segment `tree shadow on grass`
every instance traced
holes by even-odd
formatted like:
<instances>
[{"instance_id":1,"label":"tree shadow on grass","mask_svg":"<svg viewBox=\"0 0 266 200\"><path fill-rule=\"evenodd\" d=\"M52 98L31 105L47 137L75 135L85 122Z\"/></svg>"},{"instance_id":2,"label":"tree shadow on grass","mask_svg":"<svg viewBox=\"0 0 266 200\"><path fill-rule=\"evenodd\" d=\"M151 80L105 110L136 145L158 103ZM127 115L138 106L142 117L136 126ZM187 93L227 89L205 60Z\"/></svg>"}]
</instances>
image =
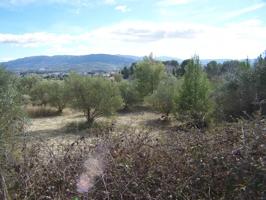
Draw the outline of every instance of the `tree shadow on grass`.
<instances>
[{"instance_id":1,"label":"tree shadow on grass","mask_svg":"<svg viewBox=\"0 0 266 200\"><path fill-rule=\"evenodd\" d=\"M58 112L57 109L49 107L41 107L38 106L34 107L29 107L25 109L27 114L30 118L47 118L60 116L63 113Z\"/></svg>"},{"instance_id":2,"label":"tree shadow on grass","mask_svg":"<svg viewBox=\"0 0 266 200\"><path fill-rule=\"evenodd\" d=\"M113 127L111 123L103 122L96 122L91 125L89 124L85 121L80 121L78 122L71 122L60 128L56 129L50 129L33 131L29 131L28 133L30 137L35 137L45 139L45 138L50 139L58 137L69 137L73 136L86 137L97 137L101 136L105 134L109 134L113 129Z\"/></svg>"},{"instance_id":3,"label":"tree shadow on grass","mask_svg":"<svg viewBox=\"0 0 266 200\"><path fill-rule=\"evenodd\" d=\"M149 119L145 121L143 125L153 129L164 130L169 130L169 129L171 126L171 122L170 118L169 120L163 120L159 118L155 119Z\"/></svg>"},{"instance_id":4,"label":"tree shadow on grass","mask_svg":"<svg viewBox=\"0 0 266 200\"><path fill-rule=\"evenodd\" d=\"M155 111L150 108L150 107L139 105L135 105L137 106L134 106L124 109L119 110L118 113L119 114L133 114L147 112L153 112Z\"/></svg>"}]
</instances>

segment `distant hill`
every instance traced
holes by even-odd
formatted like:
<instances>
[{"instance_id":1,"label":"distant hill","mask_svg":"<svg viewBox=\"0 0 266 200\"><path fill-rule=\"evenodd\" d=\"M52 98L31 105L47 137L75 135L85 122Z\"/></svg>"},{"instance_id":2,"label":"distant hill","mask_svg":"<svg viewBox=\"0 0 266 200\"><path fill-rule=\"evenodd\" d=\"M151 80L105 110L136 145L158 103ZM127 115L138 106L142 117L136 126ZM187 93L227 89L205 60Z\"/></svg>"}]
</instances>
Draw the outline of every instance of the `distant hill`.
<instances>
[{"instance_id":1,"label":"distant hill","mask_svg":"<svg viewBox=\"0 0 266 200\"><path fill-rule=\"evenodd\" d=\"M142 59L142 57L140 57L129 55L121 55L99 54L91 54L89 55L76 56L68 55L46 56L38 56L28 57L0 63L7 69L11 71L23 72L28 71L68 71L72 70L80 72L105 71L109 71L118 70L126 66L130 66L134 62L136 62ZM231 59L202 59L201 62L204 65L213 60L217 61L219 64ZM182 61L181 59L170 57L163 56L155 58L162 61L173 60L177 60L180 64ZM255 59L250 59L250 62L253 63Z\"/></svg>"},{"instance_id":2,"label":"distant hill","mask_svg":"<svg viewBox=\"0 0 266 200\"><path fill-rule=\"evenodd\" d=\"M202 66L203 65L207 65L209 62L215 60L213 61L217 61L216 62L221 64L225 62L226 61L235 60L237 59L204 59L202 60L201 61ZM255 58L253 59L249 59L249 63L252 65L255 63L256 59ZM238 61L246 61L246 59L241 59Z\"/></svg>"},{"instance_id":3,"label":"distant hill","mask_svg":"<svg viewBox=\"0 0 266 200\"><path fill-rule=\"evenodd\" d=\"M92 55L74 56L63 55L55 56L36 56L23 58L6 62L0 63L3 65L9 70L14 71L27 71L31 70L42 71L66 71L73 70L82 72L85 71L94 71L99 70L110 71L122 68L122 67L127 66L136 61L140 59L139 57L118 55L100 54L90 54Z\"/></svg>"}]
</instances>

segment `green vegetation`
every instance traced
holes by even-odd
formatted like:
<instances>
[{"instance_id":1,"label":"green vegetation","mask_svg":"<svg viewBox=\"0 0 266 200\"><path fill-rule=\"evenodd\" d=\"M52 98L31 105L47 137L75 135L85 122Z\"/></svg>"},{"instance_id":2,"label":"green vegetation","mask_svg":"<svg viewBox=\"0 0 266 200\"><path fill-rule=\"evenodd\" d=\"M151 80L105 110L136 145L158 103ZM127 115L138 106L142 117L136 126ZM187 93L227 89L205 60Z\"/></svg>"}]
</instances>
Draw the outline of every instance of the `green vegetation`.
<instances>
[{"instance_id":1,"label":"green vegetation","mask_svg":"<svg viewBox=\"0 0 266 200\"><path fill-rule=\"evenodd\" d=\"M128 67L124 67L121 71L121 73L124 79L128 79L133 75L134 71L135 67L136 69L136 64L138 64L134 62L134 64L133 62L129 68Z\"/></svg>"},{"instance_id":2,"label":"green vegetation","mask_svg":"<svg viewBox=\"0 0 266 200\"><path fill-rule=\"evenodd\" d=\"M262 113L265 114L266 114L266 101L265 103L266 97L266 54L265 57L260 56L257 60L255 64L255 69L253 73L254 73L255 80L256 86L256 99L255 97L256 102L259 106Z\"/></svg>"},{"instance_id":3,"label":"green vegetation","mask_svg":"<svg viewBox=\"0 0 266 200\"><path fill-rule=\"evenodd\" d=\"M186 67L186 71L184 75L184 81L181 88L180 94L178 98L177 113L178 116L187 120L192 120L193 124L202 127L205 123L210 121L210 117L212 110L212 103L210 99L210 84L208 80L207 76L204 72L199 62L199 57L195 57L189 61Z\"/></svg>"},{"instance_id":4,"label":"green vegetation","mask_svg":"<svg viewBox=\"0 0 266 200\"><path fill-rule=\"evenodd\" d=\"M86 117L88 123L91 124L97 118L103 116L108 116L112 114L123 106L123 101L120 94L119 89L116 83L106 79L98 77L83 77L76 74L71 74L69 78L65 81L69 90L70 95L73 97L70 102L73 107L77 109L82 111Z\"/></svg>"},{"instance_id":5,"label":"green vegetation","mask_svg":"<svg viewBox=\"0 0 266 200\"><path fill-rule=\"evenodd\" d=\"M50 83L48 80L44 80L37 82L35 86L32 89L30 94L34 103L35 104L37 105L44 106L44 107L48 105L49 101Z\"/></svg>"},{"instance_id":6,"label":"green vegetation","mask_svg":"<svg viewBox=\"0 0 266 200\"><path fill-rule=\"evenodd\" d=\"M216 99L217 105L220 109L220 114L222 119L233 119L244 114L243 112L250 114L252 114L254 108L254 104L256 94L255 85L255 81L251 69L247 68L236 72L233 77L232 74L226 77L221 87L217 89Z\"/></svg>"},{"instance_id":7,"label":"green vegetation","mask_svg":"<svg viewBox=\"0 0 266 200\"><path fill-rule=\"evenodd\" d=\"M31 92L35 85L39 82L41 81L41 77L40 77L36 75L29 75L31 76L21 77L19 81L19 87L18 85L20 92L24 95L31 95Z\"/></svg>"},{"instance_id":8,"label":"green vegetation","mask_svg":"<svg viewBox=\"0 0 266 200\"><path fill-rule=\"evenodd\" d=\"M21 109L21 96L17 89L17 82L16 77L11 74L0 67L0 199L4 199L4 200L8 198L8 190L7 185L5 181L5 159L7 155L7 152L11 152L11 155L14 156L13 152L17 146L15 145L18 141L24 128L25 119L24 121L24 115Z\"/></svg>"},{"instance_id":9,"label":"green vegetation","mask_svg":"<svg viewBox=\"0 0 266 200\"><path fill-rule=\"evenodd\" d=\"M215 61L211 61L206 65L205 70L207 74L209 79L215 80L221 73L221 64L219 64Z\"/></svg>"},{"instance_id":10,"label":"green vegetation","mask_svg":"<svg viewBox=\"0 0 266 200\"><path fill-rule=\"evenodd\" d=\"M198 57L184 60L180 65L177 61L170 61L160 62L155 60L152 55L137 63L133 63L129 68L125 67L120 74L114 74L114 81L98 77L94 78L80 76L73 74L66 80L46 80L34 75L23 77L18 80L17 88L22 96L22 103L30 105L41 106L45 109L47 105L57 109L58 113L62 113L64 108L69 106L77 109L83 111L87 119L90 124L96 118L113 114L124 105L124 109L133 108L136 104L148 103L151 107L167 116L173 113L180 120L188 123L192 123L198 127L205 126L212 121L234 120L240 117L244 117L258 111L265 114L266 84L266 58L260 56L252 67L248 59L244 61L231 60L220 63L211 60L204 68L200 63Z\"/></svg>"},{"instance_id":11,"label":"green vegetation","mask_svg":"<svg viewBox=\"0 0 266 200\"><path fill-rule=\"evenodd\" d=\"M65 81L61 81L53 80L51 82L50 80L49 87L48 95L49 97L49 102L51 106L56 107L59 113L62 113L63 110L66 106L70 99L70 95L66 86Z\"/></svg>"},{"instance_id":12,"label":"green vegetation","mask_svg":"<svg viewBox=\"0 0 266 200\"><path fill-rule=\"evenodd\" d=\"M23 130L23 126L24 116L20 106L21 104L21 96L17 89L17 81L16 77L11 74L3 69L1 67L0 69L0 153L2 153L3 148L5 148L8 143L6 142L10 139L14 140L13 136L14 137L16 133Z\"/></svg>"},{"instance_id":13,"label":"green vegetation","mask_svg":"<svg viewBox=\"0 0 266 200\"><path fill-rule=\"evenodd\" d=\"M139 93L140 93L141 97L142 98L153 93L156 90L159 83L165 76L165 68L163 64L157 61L155 61L151 56L149 57L145 57L142 62L137 63L136 67L133 74L133 78L136 82L136 88Z\"/></svg>"},{"instance_id":14,"label":"green vegetation","mask_svg":"<svg viewBox=\"0 0 266 200\"><path fill-rule=\"evenodd\" d=\"M206 66L202 66L198 57L185 60L180 64L176 61L160 62L150 56L110 77L84 76L73 73L63 80L45 79L35 76L20 78L0 68L0 199L96 199L210 199L263 199L265 195L265 153L266 75L266 56L260 56L254 64L250 64L248 60L244 61L209 62ZM31 119L36 120L29 133L31 137L21 136L25 126L24 111L31 109L37 113L39 108L44 109L40 114L47 118ZM160 112L169 123L158 124L158 112ZM105 118L124 108L130 112L120 112L117 118ZM40 141L33 136L40 135ZM86 116L86 122L80 112ZM149 114L153 118L145 118ZM216 126L210 126L213 121Z\"/></svg>"},{"instance_id":15,"label":"green vegetation","mask_svg":"<svg viewBox=\"0 0 266 200\"><path fill-rule=\"evenodd\" d=\"M160 82L157 89L151 95L146 98L146 102L152 106L152 107L160 112L165 115L166 119L168 119L170 113L171 113L175 110L176 106L176 100L179 93L181 83L181 80L177 80L175 77L171 76L167 77L160 81Z\"/></svg>"},{"instance_id":16,"label":"green vegetation","mask_svg":"<svg viewBox=\"0 0 266 200\"><path fill-rule=\"evenodd\" d=\"M119 86L120 92L124 102L124 107L125 109L129 109L134 105L140 102L140 95L136 89L135 83L131 81L128 81L124 80L119 83Z\"/></svg>"}]
</instances>

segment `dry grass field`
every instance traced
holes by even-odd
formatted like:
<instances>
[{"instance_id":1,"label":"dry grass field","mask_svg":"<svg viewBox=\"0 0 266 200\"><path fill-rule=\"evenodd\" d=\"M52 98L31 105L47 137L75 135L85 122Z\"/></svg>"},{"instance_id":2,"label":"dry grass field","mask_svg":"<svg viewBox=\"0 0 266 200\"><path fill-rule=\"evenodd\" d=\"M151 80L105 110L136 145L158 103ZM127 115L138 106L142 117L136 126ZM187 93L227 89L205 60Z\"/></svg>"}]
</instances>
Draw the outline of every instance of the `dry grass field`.
<instances>
[{"instance_id":1,"label":"dry grass field","mask_svg":"<svg viewBox=\"0 0 266 200\"><path fill-rule=\"evenodd\" d=\"M82 136L89 138L94 136L89 130L86 126L86 122L83 113L71 110L72 109L66 109L63 114L58 116L36 117L30 119L29 124L27 130L28 136L32 137L36 139L42 139L53 143L72 142ZM112 127L116 130L121 129L133 128L143 131L144 129L155 134L162 134L169 131L172 127L173 128L176 122L173 120L168 121L170 122L165 122L160 119L161 115L155 112L147 110L142 110L138 110L133 112L123 112L119 113L115 116L109 117L104 117L97 119L94 126L99 127Z\"/></svg>"}]
</instances>

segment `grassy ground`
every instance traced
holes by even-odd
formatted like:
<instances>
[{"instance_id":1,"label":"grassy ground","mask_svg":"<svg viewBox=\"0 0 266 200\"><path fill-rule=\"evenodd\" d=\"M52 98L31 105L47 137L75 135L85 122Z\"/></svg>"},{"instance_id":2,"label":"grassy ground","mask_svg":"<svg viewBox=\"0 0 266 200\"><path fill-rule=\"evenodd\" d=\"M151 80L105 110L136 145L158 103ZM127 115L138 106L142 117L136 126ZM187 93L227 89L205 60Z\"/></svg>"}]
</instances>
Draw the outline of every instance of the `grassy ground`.
<instances>
[{"instance_id":1,"label":"grassy ground","mask_svg":"<svg viewBox=\"0 0 266 200\"><path fill-rule=\"evenodd\" d=\"M71 142L77 139L81 136L90 137L92 136L89 131L85 126L85 118L83 113L75 111L69 109L65 109L62 115L56 116L52 116L35 118L31 118L27 131L30 137L45 139L47 141L60 142L67 142L67 141ZM174 120L167 122L160 120L161 115L152 111L141 109L139 109L133 112L121 112L114 116L108 118L104 117L97 119L95 123L97 127L98 126L111 126L117 130L121 128L133 128L142 130L147 129L151 132L155 134L162 133L166 132L173 128L175 123Z\"/></svg>"}]
</instances>

